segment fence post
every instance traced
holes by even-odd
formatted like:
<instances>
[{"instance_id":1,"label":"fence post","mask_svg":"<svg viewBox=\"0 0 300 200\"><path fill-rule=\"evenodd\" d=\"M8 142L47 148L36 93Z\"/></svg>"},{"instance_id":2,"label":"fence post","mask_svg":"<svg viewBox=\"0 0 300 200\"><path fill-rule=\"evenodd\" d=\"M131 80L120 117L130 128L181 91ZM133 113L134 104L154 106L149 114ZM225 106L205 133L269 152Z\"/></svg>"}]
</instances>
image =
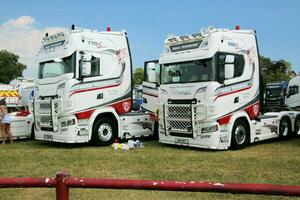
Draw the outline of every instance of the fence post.
<instances>
[{"instance_id":1,"label":"fence post","mask_svg":"<svg viewBox=\"0 0 300 200\"><path fill-rule=\"evenodd\" d=\"M55 177L56 183L56 200L69 200L69 189L67 185L66 186L66 181L70 176L69 172L63 171L56 173L56 179Z\"/></svg>"}]
</instances>

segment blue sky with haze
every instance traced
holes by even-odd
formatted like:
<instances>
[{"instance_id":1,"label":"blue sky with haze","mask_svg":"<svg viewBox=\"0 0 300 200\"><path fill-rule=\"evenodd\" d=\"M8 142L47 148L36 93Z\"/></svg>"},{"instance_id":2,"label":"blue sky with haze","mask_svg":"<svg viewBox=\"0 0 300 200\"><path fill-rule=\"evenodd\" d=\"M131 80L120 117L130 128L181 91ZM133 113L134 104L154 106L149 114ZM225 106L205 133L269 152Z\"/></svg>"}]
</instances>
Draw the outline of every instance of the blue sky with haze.
<instances>
[{"instance_id":1,"label":"blue sky with haze","mask_svg":"<svg viewBox=\"0 0 300 200\"><path fill-rule=\"evenodd\" d=\"M284 59L292 63L293 68L296 72L300 71L300 1L294 0L257 0L245 1L229 0L225 1L217 0L206 1L194 0L179 1L173 0L164 0L140 1L136 0L84 1L72 1L68 0L64 1L55 0L47 1L16 1L13 0L9 1L2 1L0 9L0 28L6 24L9 20L16 19L22 16L30 16L33 20L28 23L26 29L37 30L41 32L47 28L55 27L62 28L69 28L73 23L80 27L93 29L104 30L108 25L113 30L126 30L128 34L132 53L133 67L142 66L145 60L149 60L158 59L163 47L163 42L167 35L171 33L178 35L197 32L203 27L207 27L210 25L216 28L226 28L233 29L236 25L240 25L242 29L255 29L257 33L261 55L267 56L274 60ZM8 48L14 51L14 43L19 41L6 41ZM27 76L34 76L36 67L23 73ZM27 61L24 57L24 62L28 65L34 65L29 62L30 57L29 52L27 52ZM2 34L2 38L13 34L8 31ZM32 46L30 50L34 56L34 49L39 47ZM21 50L15 50L22 57ZM40 38L31 38L40 42ZM27 46L26 41L31 41L28 39L22 44ZM5 49L4 43L0 49Z\"/></svg>"}]
</instances>

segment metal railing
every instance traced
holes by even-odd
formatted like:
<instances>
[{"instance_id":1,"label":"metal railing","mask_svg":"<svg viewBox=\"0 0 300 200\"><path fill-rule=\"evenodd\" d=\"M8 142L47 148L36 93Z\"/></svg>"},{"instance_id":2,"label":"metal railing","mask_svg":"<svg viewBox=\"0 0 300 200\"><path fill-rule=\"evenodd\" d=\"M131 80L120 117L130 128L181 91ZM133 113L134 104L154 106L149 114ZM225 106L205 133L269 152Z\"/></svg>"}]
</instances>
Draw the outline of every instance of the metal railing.
<instances>
[{"instance_id":1,"label":"metal railing","mask_svg":"<svg viewBox=\"0 0 300 200\"><path fill-rule=\"evenodd\" d=\"M234 193L274 195L295 196L300 196L300 186L275 185L269 184L253 184L231 183L196 182L192 181L187 182L181 181L170 181L140 180L118 179L107 179L85 178L72 178L68 172L61 171L57 173L55 177L39 178L0 178L0 188L31 188L35 187L44 188L56 188L56 200L69 200L69 188L91 188L114 189L126 189L149 190L185 191L210 192Z\"/></svg>"}]
</instances>

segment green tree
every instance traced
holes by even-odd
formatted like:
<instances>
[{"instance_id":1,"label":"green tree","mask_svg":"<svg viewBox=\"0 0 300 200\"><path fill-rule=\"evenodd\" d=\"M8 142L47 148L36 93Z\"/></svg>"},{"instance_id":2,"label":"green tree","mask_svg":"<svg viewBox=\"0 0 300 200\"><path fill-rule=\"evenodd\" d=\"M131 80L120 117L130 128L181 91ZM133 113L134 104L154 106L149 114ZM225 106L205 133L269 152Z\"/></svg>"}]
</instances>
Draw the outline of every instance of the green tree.
<instances>
[{"instance_id":1,"label":"green tree","mask_svg":"<svg viewBox=\"0 0 300 200\"><path fill-rule=\"evenodd\" d=\"M22 76L22 72L26 69L26 65L23 64L18 62L19 58L19 56L10 52L5 50L1 50L0 53L0 83L4 83L6 84L10 83L10 81L18 77Z\"/></svg>"},{"instance_id":2,"label":"green tree","mask_svg":"<svg viewBox=\"0 0 300 200\"><path fill-rule=\"evenodd\" d=\"M134 85L138 85L142 84L143 80L144 71L143 68L139 67L135 69L133 75L133 83Z\"/></svg>"},{"instance_id":3,"label":"green tree","mask_svg":"<svg viewBox=\"0 0 300 200\"><path fill-rule=\"evenodd\" d=\"M273 61L269 58L268 57L260 56L260 67L261 65L263 79L264 85L271 82L282 81L287 81L291 79L291 63L282 59L282 60L277 61Z\"/></svg>"}]
</instances>

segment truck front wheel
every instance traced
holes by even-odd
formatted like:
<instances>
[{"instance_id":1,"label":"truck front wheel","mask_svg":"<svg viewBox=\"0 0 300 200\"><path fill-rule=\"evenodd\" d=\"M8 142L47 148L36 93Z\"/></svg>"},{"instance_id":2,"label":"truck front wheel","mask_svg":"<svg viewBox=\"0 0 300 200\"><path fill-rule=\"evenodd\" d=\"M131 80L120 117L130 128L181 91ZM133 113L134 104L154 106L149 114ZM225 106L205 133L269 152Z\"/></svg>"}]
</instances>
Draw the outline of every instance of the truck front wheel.
<instances>
[{"instance_id":1,"label":"truck front wheel","mask_svg":"<svg viewBox=\"0 0 300 200\"><path fill-rule=\"evenodd\" d=\"M240 119L237 119L234 124L232 129L231 144L231 148L234 149L241 149L248 145L250 138L250 131L249 126L244 120Z\"/></svg>"},{"instance_id":2,"label":"truck front wheel","mask_svg":"<svg viewBox=\"0 0 300 200\"><path fill-rule=\"evenodd\" d=\"M116 124L117 124L114 119L107 117L102 117L96 121L93 127L92 140L96 145L104 146L112 144L117 135L117 128Z\"/></svg>"}]
</instances>

